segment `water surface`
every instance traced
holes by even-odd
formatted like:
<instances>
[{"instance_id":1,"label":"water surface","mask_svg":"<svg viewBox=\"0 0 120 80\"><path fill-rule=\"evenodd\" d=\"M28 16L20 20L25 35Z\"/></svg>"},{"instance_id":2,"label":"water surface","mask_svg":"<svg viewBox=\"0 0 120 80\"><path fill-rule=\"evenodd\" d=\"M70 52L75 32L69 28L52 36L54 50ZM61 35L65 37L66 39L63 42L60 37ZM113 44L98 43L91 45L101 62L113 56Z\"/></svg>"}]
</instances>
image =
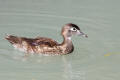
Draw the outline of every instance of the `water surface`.
<instances>
[{"instance_id":1,"label":"water surface","mask_svg":"<svg viewBox=\"0 0 120 80\"><path fill-rule=\"evenodd\" d=\"M119 33L120 27L120 8L119 10L120 4L119 6L120 1L118 0L0 0L0 65L0 79L3 80L119 80L120 70L120 63L119 65L120 57L120 31ZM11 34L21 36L31 37L42 36L49 37L54 39L61 43L63 39L62 38L60 34L62 26L67 23L70 23L68 22L72 22L80 26L81 30L85 33L88 34L88 38L78 37L76 36L72 38L75 47L75 51L71 54L60 56L48 56L32 55L26 58L24 58L24 53L18 51L13 49L13 48L4 38L6 33L7 34Z\"/></svg>"}]
</instances>

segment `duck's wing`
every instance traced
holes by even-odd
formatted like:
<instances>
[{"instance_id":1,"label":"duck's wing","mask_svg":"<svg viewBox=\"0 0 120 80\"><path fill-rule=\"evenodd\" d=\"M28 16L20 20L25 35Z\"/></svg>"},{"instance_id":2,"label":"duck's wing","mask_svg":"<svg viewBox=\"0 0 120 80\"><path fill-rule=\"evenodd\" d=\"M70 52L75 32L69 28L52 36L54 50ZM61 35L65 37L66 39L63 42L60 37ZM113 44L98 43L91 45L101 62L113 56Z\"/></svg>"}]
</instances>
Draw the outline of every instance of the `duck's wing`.
<instances>
[{"instance_id":1,"label":"duck's wing","mask_svg":"<svg viewBox=\"0 0 120 80\"><path fill-rule=\"evenodd\" d=\"M58 45L58 43L56 41L49 38L42 37L38 37L34 39L33 40L32 45L39 46L43 46L52 47Z\"/></svg>"},{"instance_id":2,"label":"duck's wing","mask_svg":"<svg viewBox=\"0 0 120 80\"><path fill-rule=\"evenodd\" d=\"M39 46L44 47L44 46L48 47L52 47L58 45L58 43L56 41L49 38L42 37L32 38L19 37L10 35L9 35L5 37L10 43L14 45L15 43L15 45L18 44L24 46L23 44L28 44L30 46Z\"/></svg>"}]
</instances>

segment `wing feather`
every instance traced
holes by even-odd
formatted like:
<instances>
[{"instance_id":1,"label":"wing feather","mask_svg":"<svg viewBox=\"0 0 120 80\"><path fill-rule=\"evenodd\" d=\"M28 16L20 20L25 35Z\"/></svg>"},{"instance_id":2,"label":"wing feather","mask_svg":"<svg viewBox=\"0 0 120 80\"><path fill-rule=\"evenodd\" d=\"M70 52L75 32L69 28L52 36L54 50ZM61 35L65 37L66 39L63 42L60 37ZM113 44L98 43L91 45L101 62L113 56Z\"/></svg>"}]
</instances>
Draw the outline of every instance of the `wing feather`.
<instances>
[{"instance_id":1,"label":"wing feather","mask_svg":"<svg viewBox=\"0 0 120 80\"><path fill-rule=\"evenodd\" d=\"M30 45L35 46L45 46L52 47L58 45L58 43L56 41L49 38L42 37L38 37L34 39L26 38L24 38L24 41L28 42Z\"/></svg>"}]
</instances>

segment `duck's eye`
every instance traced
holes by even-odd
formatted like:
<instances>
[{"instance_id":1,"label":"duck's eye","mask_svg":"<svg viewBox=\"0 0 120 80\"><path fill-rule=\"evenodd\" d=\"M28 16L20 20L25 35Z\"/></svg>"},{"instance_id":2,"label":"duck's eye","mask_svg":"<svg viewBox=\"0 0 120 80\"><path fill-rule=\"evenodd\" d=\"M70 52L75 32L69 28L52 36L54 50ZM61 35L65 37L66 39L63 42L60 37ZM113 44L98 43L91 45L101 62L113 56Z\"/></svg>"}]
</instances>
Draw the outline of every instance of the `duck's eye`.
<instances>
[{"instance_id":1,"label":"duck's eye","mask_svg":"<svg viewBox=\"0 0 120 80\"><path fill-rule=\"evenodd\" d=\"M77 29L75 28L71 28L72 31L77 31Z\"/></svg>"}]
</instances>

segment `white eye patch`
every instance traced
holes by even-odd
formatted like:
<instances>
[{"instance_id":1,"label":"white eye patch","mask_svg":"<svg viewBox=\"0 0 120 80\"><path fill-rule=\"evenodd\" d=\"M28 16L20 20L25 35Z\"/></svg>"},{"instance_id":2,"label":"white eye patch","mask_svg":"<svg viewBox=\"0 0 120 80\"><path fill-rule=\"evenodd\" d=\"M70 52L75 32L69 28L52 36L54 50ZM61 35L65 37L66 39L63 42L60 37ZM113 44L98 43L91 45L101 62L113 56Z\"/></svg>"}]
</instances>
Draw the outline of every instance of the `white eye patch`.
<instances>
[{"instance_id":1,"label":"white eye patch","mask_svg":"<svg viewBox=\"0 0 120 80\"><path fill-rule=\"evenodd\" d=\"M69 29L72 31L77 31L77 29L73 27L74 28Z\"/></svg>"}]
</instances>

